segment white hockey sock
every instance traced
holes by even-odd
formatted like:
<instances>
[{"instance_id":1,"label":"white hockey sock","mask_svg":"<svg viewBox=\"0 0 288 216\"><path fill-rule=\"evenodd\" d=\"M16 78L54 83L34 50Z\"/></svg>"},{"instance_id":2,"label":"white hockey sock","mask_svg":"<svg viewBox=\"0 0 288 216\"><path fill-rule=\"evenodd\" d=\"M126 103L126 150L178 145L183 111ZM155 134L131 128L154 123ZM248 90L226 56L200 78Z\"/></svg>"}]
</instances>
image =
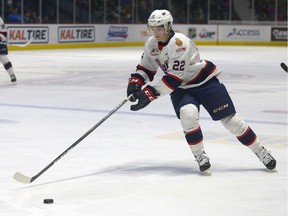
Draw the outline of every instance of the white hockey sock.
<instances>
[{"instance_id":1,"label":"white hockey sock","mask_svg":"<svg viewBox=\"0 0 288 216\"><path fill-rule=\"evenodd\" d=\"M196 156L202 154L204 150L204 147L203 142L201 142L195 145L189 145L189 146L191 150L193 155Z\"/></svg>"},{"instance_id":2,"label":"white hockey sock","mask_svg":"<svg viewBox=\"0 0 288 216\"><path fill-rule=\"evenodd\" d=\"M8 73L10 76L14 74L14 70L12 64L6 55L0 55L0 61L3 65L5 69Z\"/></svg>"},{"instance_id":3,"label":"white hockey sock","mask_svg":"<svg viewBox=\"0 0 288 216\"><path fill-rule=\"evenodd\" d=\"M13 67L12 67L7 70L7 71L10 76L14 74L14 72Z\"/></svg>"},{"instance_id":4,"label":"white hockey sock","mask_svg":"<svg viewBox=\"0 0 288 216\"><path fill-rule=\"evenodd\" d=\"M255 153L259 153L262 149L263 147L259 139L257 138L254 143L248 146L249 150L250 149Z\"/></svg>"}]
</instances>

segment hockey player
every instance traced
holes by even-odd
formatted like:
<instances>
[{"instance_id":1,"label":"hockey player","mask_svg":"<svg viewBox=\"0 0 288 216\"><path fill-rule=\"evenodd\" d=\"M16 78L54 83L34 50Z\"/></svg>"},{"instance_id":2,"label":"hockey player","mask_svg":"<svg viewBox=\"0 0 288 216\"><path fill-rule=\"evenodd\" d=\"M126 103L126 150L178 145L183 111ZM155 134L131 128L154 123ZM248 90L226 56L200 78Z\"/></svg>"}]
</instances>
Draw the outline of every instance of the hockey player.
<instances>
[{"instance_id":1,"label":"hockey player","mask_svg":"<svg viewBox=\"0 0 288 216\"><path fill-rule=\"evenodd\" d=\"M6 41L7 35L7 31L4 22L0 16L0 61L3 65L5 69L8 73L11 79L12 84L13 83L16 83L16 76L15 76L13 67L10 61L7 56L8 54L8 50Z\"/></svg>"},{"instance_id":2,"label":"hockey player","mask_svg":"<svg viewBox=\"0 0 288 216\"><path fill-rule=\"evenodd\" d=\"M253 131L247 124L238 114L235 109L232 101L224 85L218 80L217 76L221 73L221 69L208 60L200 59L199 51L194 43L189 38L182 34L173 31L173 18L169 11L165 10L154 10L149 18L147 28L151 36L147 39L141 61L136 68L136 72L131 74L127 89L127 96L134 94L130 99L133 103L137 100L137 104L131 105L131 110L136 111L145 107L152 101L161 96L169 94L175 111L177 116L180 120L182 125L186 140L189 145L191 150L197 161L201 172L208 171L211 166L209 158L205 152L203 142L203 137L199 121L199 116L200 104L204 107L215 121L219 120L224 126L229 131L245 146L252 150L268 170L273 170L276 166L276 161L266 149L262 146L261 142ZM159 67L161 68L164 73L163 77L153 86L149 85L143 86L152 81Z\"/></svg>"}]
</instances>

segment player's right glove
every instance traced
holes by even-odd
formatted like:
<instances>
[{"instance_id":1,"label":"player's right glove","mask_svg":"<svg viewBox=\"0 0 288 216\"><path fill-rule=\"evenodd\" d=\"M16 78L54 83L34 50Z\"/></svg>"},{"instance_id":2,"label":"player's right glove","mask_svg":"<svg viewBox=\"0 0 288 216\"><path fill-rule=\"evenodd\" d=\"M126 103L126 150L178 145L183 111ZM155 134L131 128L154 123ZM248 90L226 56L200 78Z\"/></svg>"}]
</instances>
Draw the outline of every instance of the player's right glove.
<instances>
[{"instance_id":1,"label":"player's right glove","mask_svg":"<svg viewBox=\"0 0 288 216\"><path fill-rule=\"evenodd\" d=\"M139 74L136 73L132 74L131 73L131 78L129 78L127 89L127 97L132 94L134 95L128 99L132 102L135 102L136 100L135 93L141 91L142 87L145 83L145 79Z\"/></svg>"},{"instance_id":2,"label":"player's right glove","mask_svg":"<svg viewBox=\"0 0 288 216\"><path fill-rule=\"evenodd\" d=\"M160 94L159 94L155 88L149 85L148 85L141 91L137 91L135 94L135 98L138 99L138 103L134 105L131 105L130 110L135 111L137 111L145 107L149 104L154 100L157 99Z\"/></svg>"}]
</instances>

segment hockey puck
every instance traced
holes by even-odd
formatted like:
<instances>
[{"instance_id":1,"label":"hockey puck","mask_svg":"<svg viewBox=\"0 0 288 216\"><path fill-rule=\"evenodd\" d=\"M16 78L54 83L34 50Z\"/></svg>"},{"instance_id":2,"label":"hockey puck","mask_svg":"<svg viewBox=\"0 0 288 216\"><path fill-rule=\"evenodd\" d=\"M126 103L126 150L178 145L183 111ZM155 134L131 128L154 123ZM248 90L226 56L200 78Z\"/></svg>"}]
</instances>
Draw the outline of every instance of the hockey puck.
<instances>
[{"instance_id":1,"label":"hockey puck","mask_svg":"<svg viewBox=\"0 0 288 216\"><path fill-rule=\"evenodd\" d=\"M55 201L52 199L44 199L44 201L42 201L46 204L51 204Z\"/></svg>"}]
</instances>

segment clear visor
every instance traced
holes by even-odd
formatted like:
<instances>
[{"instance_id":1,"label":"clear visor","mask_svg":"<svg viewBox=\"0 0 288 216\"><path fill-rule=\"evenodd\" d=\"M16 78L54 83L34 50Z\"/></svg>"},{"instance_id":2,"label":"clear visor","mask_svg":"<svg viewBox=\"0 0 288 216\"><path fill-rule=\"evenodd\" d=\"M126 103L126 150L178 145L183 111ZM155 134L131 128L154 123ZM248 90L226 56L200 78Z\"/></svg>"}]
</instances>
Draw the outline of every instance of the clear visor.
<instances>
[{"instance_id":1,"label":"clear visor","mask_svg":"<svg viewBox=\"0 0 288 216\"><path fill-rule=\"evenodd\" d=\"M148 23L147 28L148 32L150 35L163 33L163 32L167 33L168 32L166 28L165 29L164 25L158 26L149 26L149 25Z\"/></svg>"},{"instance_id":2,"label":"clear visor","mask_svg":"<svg viewBox=\"0 0 288 216\"><path fill-rule=\"evenodd\" d=\"M165 32L165 30L164 26L150 26L150 31L154 33L160 33Z\"/></svg>"}]
</instances>

